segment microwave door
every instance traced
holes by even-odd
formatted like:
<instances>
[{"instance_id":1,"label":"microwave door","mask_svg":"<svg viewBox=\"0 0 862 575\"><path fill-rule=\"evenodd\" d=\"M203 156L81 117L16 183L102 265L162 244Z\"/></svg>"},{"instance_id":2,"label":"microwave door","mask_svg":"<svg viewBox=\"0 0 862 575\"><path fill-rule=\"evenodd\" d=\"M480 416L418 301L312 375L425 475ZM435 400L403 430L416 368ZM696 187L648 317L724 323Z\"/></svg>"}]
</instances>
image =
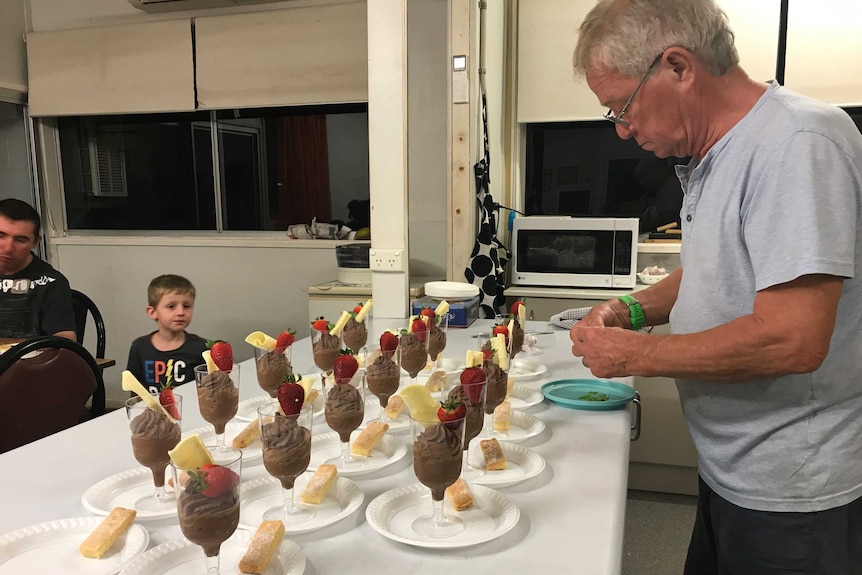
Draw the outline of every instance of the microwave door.
<instances>
[{"instance_id":1,"label":"microwave door","mask_svg":"<svg viewBox=\"0 0 862 575\"><path fill-rule=\"evenodd\" d=\"M538 285L593 287L613 287L614 259L614 230L556 230L521 230L518 235L516 249L517 259L514 272L519 283Z\"/></svg>"}]
</instances>

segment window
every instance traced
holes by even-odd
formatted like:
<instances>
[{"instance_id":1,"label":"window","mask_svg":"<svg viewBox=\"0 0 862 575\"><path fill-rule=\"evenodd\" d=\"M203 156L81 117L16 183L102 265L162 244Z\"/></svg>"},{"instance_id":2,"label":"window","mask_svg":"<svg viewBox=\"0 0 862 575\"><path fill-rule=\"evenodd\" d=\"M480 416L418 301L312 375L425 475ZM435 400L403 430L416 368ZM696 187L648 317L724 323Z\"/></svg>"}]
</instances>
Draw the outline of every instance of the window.
<instances>
[{"instance_id":1,"label":"window","mask_svg":"<svg viewBox=\"0 0 862 575\"><path fill-rule=\"evenodd\" d=\"M138 115L58 118L58 124L68 227L73 230L199 230L242 231L286 230L288 225L312 221L345 223L355 229L367 226L369 201L367 104L264 108L178 114ZM215 128L217 156L213 160L213 132ZM218 166L215 180L213 165Z\"/></svg>"}]
</instances>

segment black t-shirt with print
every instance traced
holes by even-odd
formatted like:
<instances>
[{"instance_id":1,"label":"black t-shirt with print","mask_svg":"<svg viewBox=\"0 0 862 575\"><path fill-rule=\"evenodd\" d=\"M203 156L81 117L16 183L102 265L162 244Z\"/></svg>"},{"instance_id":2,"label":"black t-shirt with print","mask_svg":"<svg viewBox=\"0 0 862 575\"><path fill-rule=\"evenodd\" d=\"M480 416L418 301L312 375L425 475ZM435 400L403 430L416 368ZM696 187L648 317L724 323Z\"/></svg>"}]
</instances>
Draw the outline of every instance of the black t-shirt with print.
<instances>
[{"instance_id":1,"label":"black t-shirt with print","mask_svg":"<svg viewBox=\"0 0 862 575\"><path fill-rule=\"evenodd\" d=\"M75 332L75 325L70 286L66 278L45 261L34 254L32 261L20 271L11 275L0 275L0 337L17 338L27 338L42 335L51 335L64 331Z\"/></svg>"},{"instance_id":2,"label":"black t-shirt with print","mask_svg":"<svg viewBox=\"0 0 862 575\"><path fill-rule=\"evenodd\" d=\"M127 365L127 369L154 395L159 393L164 387L177 386L194 381L194 367L205 363L202 354L207 348L206 340L194 334L186 334L186 339L182 346L172 351L158 351L151 342L152 333L136 338L131 344Z\"/></svg>"}]
</instances>

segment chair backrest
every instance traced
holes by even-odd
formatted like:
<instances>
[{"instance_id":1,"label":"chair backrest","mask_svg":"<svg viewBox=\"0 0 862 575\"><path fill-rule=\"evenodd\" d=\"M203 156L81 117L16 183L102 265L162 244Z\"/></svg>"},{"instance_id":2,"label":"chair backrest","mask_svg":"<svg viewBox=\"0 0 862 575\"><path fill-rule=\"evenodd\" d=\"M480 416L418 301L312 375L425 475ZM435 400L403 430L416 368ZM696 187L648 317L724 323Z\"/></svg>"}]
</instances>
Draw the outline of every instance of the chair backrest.
<instances>
[{"instance_id":1,"label":"chair backrest","mask_svg":"<svg viewBox=\"0 0 862 575\"><path fill-rule=\"evenodd\" d=\"M106 350L106 338L105 325L101 314L98 308L91 298L79 291L71 289L74 316L76 328L76 341L83 346L88 314L92 316L96 330L96 350L95 357L104 359Z\"/></svg>"},{"instance_id":2,"label":"chair backrest","mask_svg":"<svg viewBox=\"0 0 862 575\"><path fill-rule=\"evenodd\" d=\"M10 450L75 425L88 417L86 403L92 398L90 410L91 417L105 412L105 389L100 370L87 350L75 342L64 338L52 336L39 336L18 344L0 356L0 453ZM23 357L37 351L41 352L31 357Z\"/></svg>"}]
</instances>

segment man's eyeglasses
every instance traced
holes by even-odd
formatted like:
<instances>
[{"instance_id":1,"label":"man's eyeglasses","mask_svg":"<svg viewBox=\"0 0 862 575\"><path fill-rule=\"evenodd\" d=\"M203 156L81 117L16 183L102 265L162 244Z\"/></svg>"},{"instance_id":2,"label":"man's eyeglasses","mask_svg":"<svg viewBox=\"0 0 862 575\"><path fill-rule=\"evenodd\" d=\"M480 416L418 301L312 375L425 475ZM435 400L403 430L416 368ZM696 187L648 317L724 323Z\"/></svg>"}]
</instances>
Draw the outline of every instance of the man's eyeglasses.
<instances>
[{"instance_id":1,"label":"man's eyeglasses","mask_svg":"<svg viewBox=\"0 0 862 575\"><path fill-rule=\"evenodd\" d=\"M611 108L604 116L607 120L624 127L628 129L629 123L622 118L626 113L636 95L649 76L652 70L660 61L663 55L663 52L653 60L646 73L640 81L635 89L623 107L616 116Z\"/></svg>"}]
</instances>

